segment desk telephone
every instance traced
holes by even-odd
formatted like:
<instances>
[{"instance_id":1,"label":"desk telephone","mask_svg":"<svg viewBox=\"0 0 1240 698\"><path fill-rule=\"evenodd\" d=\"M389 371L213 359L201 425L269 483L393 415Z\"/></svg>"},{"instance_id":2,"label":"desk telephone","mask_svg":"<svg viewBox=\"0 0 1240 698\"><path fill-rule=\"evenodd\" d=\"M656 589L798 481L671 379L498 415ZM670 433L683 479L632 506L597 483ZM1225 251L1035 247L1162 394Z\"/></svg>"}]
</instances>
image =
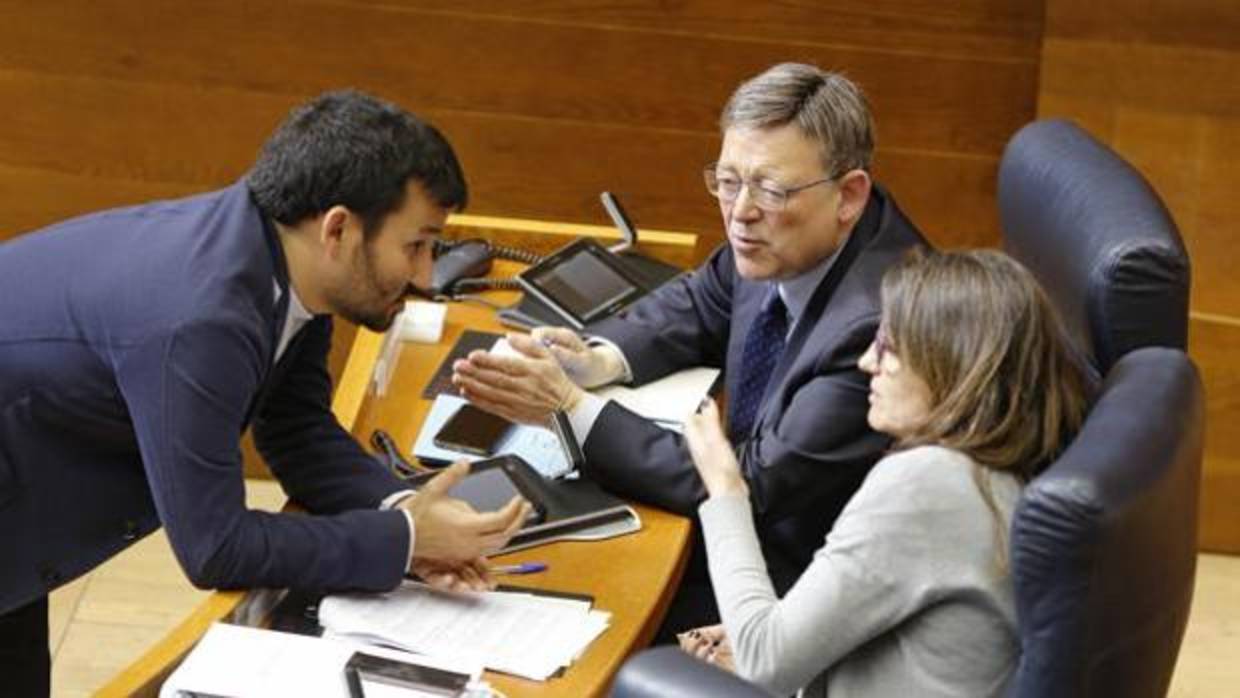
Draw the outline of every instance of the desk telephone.
<instances>
[{"instance_id":1,"label":"desk telephone","mask_svg":"<svg viewBox=\"0 0 1240 698\"><path fill-rule=\"evenodd\" d=\"M516 281L511 279L492 279L484 278L491 268L493 259L497 257L530 264L536 263L542 259L540 255L510 247L494 244L482 239L476 238L458 241L436 240L434 244L435 258L431 289L432 297L453 296L468 292L497 289L517 289Z\"/></svg>"},{"instance_id":2,"label":"desk telephone","mask_svg":"<svg viewBox=\"0 0 1240 698\"><path fill-rule=\"evenodd\" d=\"M547 257L480 239L457 241L436 241L431 296L456 298L471 292L499 289L525 291L524 297L516 305L500 310L500 322L525 329L538 325L568 325L581 330L591 322L616 312L625 305L680 273L680 269L646 256L636 250L638 233L611 192L602 192L601 199L606 211L622 234L623 241L606 249L590 238L579 238ZM531 265L515 279L484 279L497 256Z\"/></svg>"}]
</instances>

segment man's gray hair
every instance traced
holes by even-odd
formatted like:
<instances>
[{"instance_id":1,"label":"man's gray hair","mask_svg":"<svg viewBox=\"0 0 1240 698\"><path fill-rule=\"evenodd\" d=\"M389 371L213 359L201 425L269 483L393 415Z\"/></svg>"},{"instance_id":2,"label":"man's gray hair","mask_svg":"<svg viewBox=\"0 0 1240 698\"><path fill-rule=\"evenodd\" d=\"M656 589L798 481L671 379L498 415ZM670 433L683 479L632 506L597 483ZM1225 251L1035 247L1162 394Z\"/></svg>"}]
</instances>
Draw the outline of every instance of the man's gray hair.
<instances>
[{"instance_id":1,"label":"man's gray hair","mask_svg":"<svg viewBox=\"0 0 1240 698\"><path fill-rule=\"evenodd\" d=\"M755 128L776 128L794 121L806 136L820 142L822 163L829 176L834 177L853 169L869 170L875 141L874 130L867 101L857 85L841 74L825 71L811 65L796 63L781 63L740 85L726 104L719 120L722 132L736 126Z\"/></svg>"}]
</instances>

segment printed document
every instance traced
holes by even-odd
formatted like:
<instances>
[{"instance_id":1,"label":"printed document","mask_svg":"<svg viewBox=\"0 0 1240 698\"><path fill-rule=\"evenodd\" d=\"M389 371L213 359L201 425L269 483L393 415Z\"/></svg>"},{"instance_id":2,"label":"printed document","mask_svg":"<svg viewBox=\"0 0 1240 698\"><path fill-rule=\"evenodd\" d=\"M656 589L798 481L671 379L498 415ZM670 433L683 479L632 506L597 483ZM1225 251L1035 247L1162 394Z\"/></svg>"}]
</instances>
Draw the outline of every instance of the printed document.
<instances>
[{"instance_id":1,"label":"printed document","mask_svg":"<svg viewBox=\"0 0 1240 698\"><path fill-rule=\"evenodd\" d=\"M390 646L450 662L479 663L487 668L536 680L546 680L562 667L568 666L608 625L611 614L593 609L588 601L526 593L502 591L477 593L436 591L422 584L407 582L394 591L382 594L330 595L319 606L319 622L335 637Z\"/></svg>"}]
</instances>

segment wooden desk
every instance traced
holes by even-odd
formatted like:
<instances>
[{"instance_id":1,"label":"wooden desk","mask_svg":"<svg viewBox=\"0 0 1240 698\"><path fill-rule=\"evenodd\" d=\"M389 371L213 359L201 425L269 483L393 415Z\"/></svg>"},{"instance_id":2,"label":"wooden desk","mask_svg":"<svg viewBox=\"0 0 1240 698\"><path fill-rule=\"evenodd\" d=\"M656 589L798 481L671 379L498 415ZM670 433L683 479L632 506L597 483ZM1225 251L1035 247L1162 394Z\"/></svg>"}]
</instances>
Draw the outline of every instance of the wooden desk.
<instances>
[{"instance_id":1,"label":"wooden desk","mask_svg":"<svg viewBox=\"0 0 1240 698\"><path fill-rule=\"evenodd\" d=\"M635 506L644 522L642 532L605 541L557 543L494 558L500 564L535 559L550 564L547 572L504 580L525 586L592 594L597 608L612 612L611 625L561 677L539 682L488 672L487 679L509 697L530 696L576 698L606 694L612 677L626 657L649 643L663 617L686 564L690 530L689 520L646 506ZM358 332L333 401L333 410L341 423L364 443L374 428L385 428L408 453L431 403L420 398L422 390L455 341L466 328L501 331L493 310L479 305L456 303L450 305L443 339L437 345L404 344L385 398L377 398L367 390L383 337L363 329ZM246 592L217 592L201 604L173 631L104 687L98 696L156 696L161 684L210 625L217 620L237 620L248 612ZM488 298L500 303L512 302L516 293L487 293ZM500 273L512 270L500 265Z\"/></svg>"}]
</instances>

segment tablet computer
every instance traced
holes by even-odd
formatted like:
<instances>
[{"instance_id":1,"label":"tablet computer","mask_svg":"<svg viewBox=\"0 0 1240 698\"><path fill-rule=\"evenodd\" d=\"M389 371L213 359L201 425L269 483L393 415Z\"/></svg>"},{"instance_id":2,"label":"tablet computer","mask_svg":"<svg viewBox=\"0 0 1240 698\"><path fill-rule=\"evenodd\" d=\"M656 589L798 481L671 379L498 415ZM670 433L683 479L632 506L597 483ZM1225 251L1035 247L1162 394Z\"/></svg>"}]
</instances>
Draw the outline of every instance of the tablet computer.
<instances>
[{"instance_id":1,"label":"tablet computer","mask_svg":"<svg viewBox=\"0 0 1240 698\"><path fill-rule=\"evenodd\" d=\"M526 526L542 523L546 515L546 506L539 491L530 484L531 475L517 472L520 465L511 458L501 457L473 462L468 475L447 491L447 495L466 501L477 511L493 511L502 507L513 497L519 495L531 504L531 509L524 524ZM435 476L436 471L419 475L411 480L417 488Z\"/></svg>"},{"instance_id":2,"label":"tablet computer","mask_svg":"<svg viewBox=\"0 0 1240 698\"><path fill-rule=\"evenodd\" d=\"M611 315L646 292L642 286L615 256L593 239L581 238L555 252L518 275L518 280L525 291L541 300L574 328L582 329L590 323Z\"/></svg>"}]
</instances>

